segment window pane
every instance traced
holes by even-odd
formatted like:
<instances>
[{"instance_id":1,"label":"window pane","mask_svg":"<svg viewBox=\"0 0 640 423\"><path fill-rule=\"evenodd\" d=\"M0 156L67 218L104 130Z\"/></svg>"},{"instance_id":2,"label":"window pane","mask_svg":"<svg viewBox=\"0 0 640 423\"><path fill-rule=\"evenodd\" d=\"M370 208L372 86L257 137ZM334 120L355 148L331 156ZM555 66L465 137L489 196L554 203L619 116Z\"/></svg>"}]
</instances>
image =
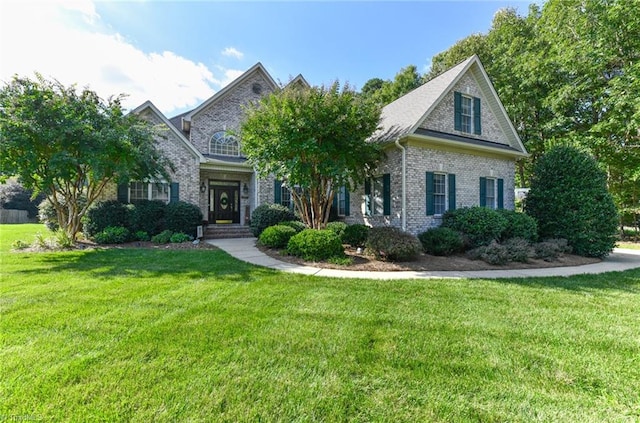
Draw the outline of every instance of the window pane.
<instances>
[{"instance_id":1,"label":"window pane","mask_svg":"<svg viewBox=\"0 0 640 423\"><path fill-rule=\"evenodd\" d=\"M383 192L383 177L378 177L373 180L372 194L373 206L373 215L384 215Z\"/></svg>"},{"instance_id":2,"label":"window pane","mask_svg":"<svg viewBox=\"0 0 640 423\"><path fill-rule=\"evenodd\" d=\"M346 208L345 203L346 199L345 192L345 188L343 185L338 191L336 195L338 196L338 215L343 216L346 214Z\"/></svg>"},{"instance_id":3,"label":"window pane","mask_svg":"<svg viewBox=\"0 0 640 423\"><path fill-rule=\"evenodd\" d=\"M461 122L462 128L461 128L463 132L472 133L472 114L473 112L472 99L466 96L462 96L461 109Z\"/></svg>"},{"instance_id":4,"label":"window pane","mask_svg":"<svg viewBox=\"0 0 640 423\"><path fill-rule=\"evenodd\" d=\"M489 208L495 209L495 181L496 180L487 178L486 183L486 206Z\"/></svg>"},{"instance_id":5,"label":"window pane","mask_svg":"<svg viewBox=\"0 0 640 423\"><path fill-rule=\"evenodd\" d=\"M132 182L130 185L130 201L133 202L133 201L146 200L148 199L148 184L141 182Z\"/></svg>"},{"instance_id":6,"label":"window pane","mask_svg":"<svg viewBox=\"0 0 640 423\"><path fill-rule=\"evenodd\" d=\"M281 188L281 205L290 208L292 207L291 198L291 193L290 191L287 187L283 186Z\"/></svg>"},{"instance_id":7,"label":"window pane","mask_svg":"<svg viewBox=\"0 0 640 423\"><path fill-rule=\"evenodd\" d=\"M442 174L434 174L434 213L440 215L438 214L443 214L446 210L446 175Z\"/></svg>"},{"instance_id":8,"label":"window pane","mask_svg":"<svg viewBox=\"0 0 640 423\"><path fill-rule=\"evenodd\" d=\"M151 200L159 200L165 202L169 202L169 185L166 183L151 183Z\"/></svg>"},{"instance_id":9,"label":"window pane","mask_svg":"<svg viewBox=\"0 0 640 423\"><path fill-rule=\"evenodd\" d=\"M224 155L229 156L239 156L239 144L235 137L226 133L225 131L220 131L213 134L211 139L210 146L210 154Z\"/></svg>"}]
</instances>

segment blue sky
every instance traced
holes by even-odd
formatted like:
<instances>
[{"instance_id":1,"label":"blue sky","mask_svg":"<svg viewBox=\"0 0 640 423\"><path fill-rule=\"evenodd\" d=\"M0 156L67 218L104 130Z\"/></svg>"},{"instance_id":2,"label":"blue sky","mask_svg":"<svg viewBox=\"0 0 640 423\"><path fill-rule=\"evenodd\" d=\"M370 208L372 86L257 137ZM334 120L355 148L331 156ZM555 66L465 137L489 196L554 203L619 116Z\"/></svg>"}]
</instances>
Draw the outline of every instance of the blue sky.
<instances>
[{"instance_id":1,"label":"blue sky","mask_svg":"<svg viewBox=\"0 0 640 423\"><path fill-rule=\"evenodd\" d=\"M0 5L0 80L6 82L15 74L31 76L38 72L67 84L75 83L96 90L102 97L122 93L129 94L125 106L132 108L149 99L169 117L197 106L258 61L262 63L276 80L284 82L300 73L313 85L328 84L335 80L360 88L370 78L392 79L401 68L414 63L422 73L428 71L432 57L470 34L487 32L496 11L504 7L513 7L524 16L531 1L497 1L481 0L388 2L368 1L313 2L309 1L231 1L108 1L72 0L4 0Z\"/></svg>"}]
</instances>

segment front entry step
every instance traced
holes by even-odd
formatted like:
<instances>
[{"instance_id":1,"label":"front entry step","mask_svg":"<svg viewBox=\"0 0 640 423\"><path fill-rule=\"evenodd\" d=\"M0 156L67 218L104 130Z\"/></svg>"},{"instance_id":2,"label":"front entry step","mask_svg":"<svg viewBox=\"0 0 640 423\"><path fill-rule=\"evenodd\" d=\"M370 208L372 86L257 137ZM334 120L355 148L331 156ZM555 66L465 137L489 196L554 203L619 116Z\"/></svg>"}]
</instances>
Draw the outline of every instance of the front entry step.
<instances>
[{"instance_id":1,"label":"front entry step","mask_svg":"<svg viewBox=\"0 0 640 423\"><path fill-rule=\"evenodd\" d=\"M206 239L241 238L247 238L255 236L251 231L249 226L244 226L236 224L216 224L212 225L208 225L205 230L204 237Z\"/></svg>"}]
</instances>

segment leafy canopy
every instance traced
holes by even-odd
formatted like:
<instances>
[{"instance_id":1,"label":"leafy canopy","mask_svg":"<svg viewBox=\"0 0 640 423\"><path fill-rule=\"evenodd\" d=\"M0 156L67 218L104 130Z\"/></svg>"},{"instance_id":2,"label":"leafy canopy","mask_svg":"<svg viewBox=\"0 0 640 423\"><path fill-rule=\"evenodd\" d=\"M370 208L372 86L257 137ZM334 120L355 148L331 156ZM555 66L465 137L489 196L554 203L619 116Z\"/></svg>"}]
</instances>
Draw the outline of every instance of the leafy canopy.
<instances>
[{"instance_id":1,"label":"leafy canopy","mask_svg":"<svg viewBox=\"0 0 640 423\"><path fill-rule=\"evenodd\" d=\"M292 189L294 203L303 221L311 228L323 228L328 220L330 206L336 190L342 185L351 189L362 183L381 158L381 150L378 144L366 141L377 128L380 116L380 108L370 102L365 102L346 84L341 90L340 83L336 82L329 86L307 88L288 87L261 99L259 103L248 107L241 129L243 152L262 178L272 174Z\"/></svg>"},{"instance_id":2,"label":"leafy canopy","mask_svg":"<svg viewBox=\"0 0 640 423\"><path fill-rule=\"evenodd\" d=\"M87 210L100 195L108 183L150 179L156 177L168 179L167 170L171 165L156 148L153 129L132 114L125 114L121 106L122 95L103 100L93 91L86 89L78 91L75 86L65 87L60 82L48 80L37 74L35 80L16 76L0 90L0 179L16 176L25 188L45 195L56 211L60 228L74 239L81 227L80 222Z\"/></svg>"}]
</instances>

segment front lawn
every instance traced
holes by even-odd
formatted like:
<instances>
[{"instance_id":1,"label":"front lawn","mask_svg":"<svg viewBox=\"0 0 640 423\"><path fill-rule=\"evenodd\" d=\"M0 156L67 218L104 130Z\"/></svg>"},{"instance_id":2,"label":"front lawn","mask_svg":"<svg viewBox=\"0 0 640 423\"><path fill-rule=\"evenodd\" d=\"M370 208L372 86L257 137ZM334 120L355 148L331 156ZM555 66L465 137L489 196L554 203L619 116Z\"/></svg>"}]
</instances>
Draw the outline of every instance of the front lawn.
<instances>
[{"instance_id":1,"label":"front lawn","mask_svg":"<svg viewBox=\"0 0 640 423\"><path fill-rule=\"evenodd\" d=\"M0 225L1 381L0 415L4 420L83 421L305 421L566 422L589 421L630 422L640 420L640 270L594 276L500 280L425 280L391 281L332 279L280 273L238 262L219 250L118 249L38 253L8 252L13 239L31 240L39 225Z\"/></svg>"}]
</instances>

